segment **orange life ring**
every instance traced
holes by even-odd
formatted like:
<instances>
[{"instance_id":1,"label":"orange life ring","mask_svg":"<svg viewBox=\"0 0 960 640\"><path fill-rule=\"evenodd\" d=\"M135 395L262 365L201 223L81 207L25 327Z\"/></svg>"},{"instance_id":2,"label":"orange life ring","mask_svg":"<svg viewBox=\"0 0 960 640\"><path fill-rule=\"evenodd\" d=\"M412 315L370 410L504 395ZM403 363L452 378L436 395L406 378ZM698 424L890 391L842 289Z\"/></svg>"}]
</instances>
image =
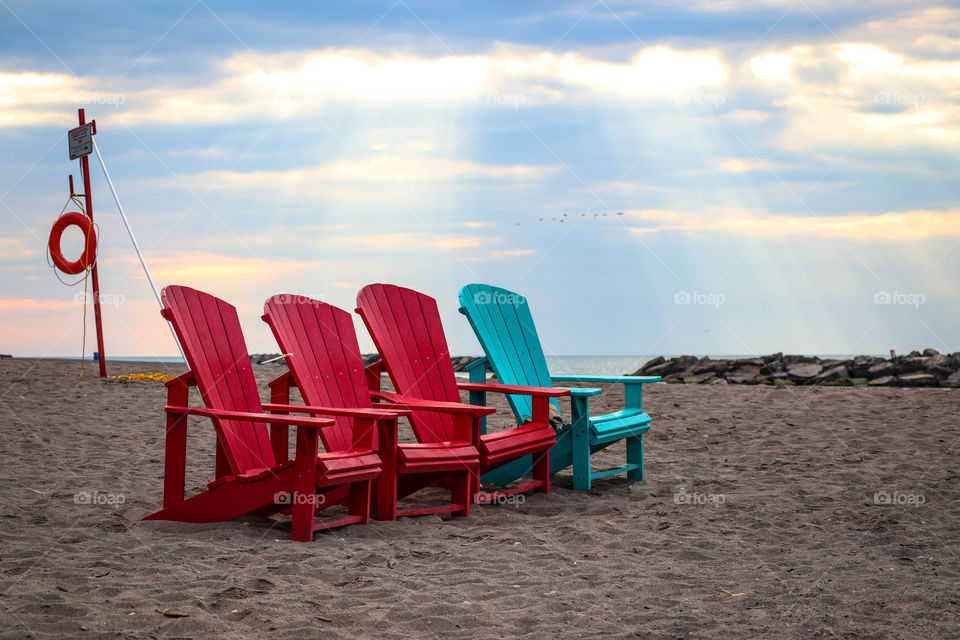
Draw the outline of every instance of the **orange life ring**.
<instances>
[{"instance_id":1,"label":"orange life ring","mask_svg":"<svg viewBox=\"0 0 960 640\"><path fill-rule=\"evenodd\" d=\"M58 269L67 274L73 275L81 273L87 269L95 260L97 243L96 234L91 220L83 214L78 212L68 212L57 219L52 227L48 243L51 258ZM85 240L85 250L77 260L73 261L66 260L61 251L61 236L65 229L72 225L78 226L84 234Z\"/></svg>"}]
</instances>

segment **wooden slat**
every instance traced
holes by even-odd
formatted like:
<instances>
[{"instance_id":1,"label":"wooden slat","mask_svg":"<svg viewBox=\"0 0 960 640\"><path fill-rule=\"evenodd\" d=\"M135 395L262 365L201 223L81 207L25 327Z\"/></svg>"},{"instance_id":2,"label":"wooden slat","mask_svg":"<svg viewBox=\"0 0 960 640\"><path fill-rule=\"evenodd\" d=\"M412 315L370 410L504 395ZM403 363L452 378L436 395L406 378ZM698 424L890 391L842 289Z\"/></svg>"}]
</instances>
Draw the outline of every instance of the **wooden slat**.
<instances>
[{"instance_id":1,"label":"wooden slat","mask_svg":"<svg viewBox=\"0 0 960 640\"><path fill-rule=\"evenodd\" d=\"M425 375L423 358L426 350L419 342L398 287L387 285L381 285L380 309L386 325L393 324L396 328L399 340L391 345L394 351L404 353L403 360L406 364L404 382L408 394L417 397L434 399L433 385ZM421 419L428 422L433 422L433 415ZM420 313L417 305L416 313Z\"/></svg>"},{"instance_id":2,"label":"wooden slat","mask_svg":"<svg viewBox=\"0 0 960 640\"><path fill-rule=\"evenodd\" d=\"M591 436L591 443L607 443L616 441L625 437L640 435L648 431L650 427L650 419L643 420L638 417L631 417L597 423L595 424L591 418L590 422Z\"/></svg>"},{"instance_id":3,"label":"wooden slat","mask_svg":"<svg viewBox=\"0 0 960 640\"><path fill-rule=\"evenodd\" d=\"M400 288L400 292L419 345L421 345L422 363L435 399L458 402L460 398L455 381L455 376L436 301L430 297L407 288Z\"/></svg>"},{"instance_id":4,"label":"wooden slat","mask_svg":"<svg viewBox=\"0 0 960 640\"><path fill-rule=\"evenodd\" d=\"M165 289L173 304L168 304L175 318L175 324L179 323L184 333L189 334L192 354L191 369L194 373L202 399L207 406L222 409L232 409L232 402L228 390L219 386L219 357L214 353L213 342L208 325L202 318L202 311L195 291L186 287L172 286ZM218 434L223 443L224 451L234 473L242 473L254 466L248 452L240 443L231 423L224 421L214 421Z\"/></svg>"},{"instance_id":5,"label":"wooden slat","mask_svg":"<svg viewBox=\"0 0 960 640\"><path fill-rule=\"evenodd\" d=\"M650 417L642 409L636 408L626 408L621 410L599 416L594 416L590 418L591 422L595 424L626 418L637 418L637 423L640 424L651 421Z\"/></svg>"},{"instance_id":6,"label":"wooden slat","mask_svg":"<svg viewBox=\"0 0 960 640\"><path fill-rule=\"evenodd\" d=\"M346 314L348 322L352 323L348 313L319 301L313 301L309 303L301 303L301 307L309 304L313 308L315 325L319 332L311 332L311 341L314 345L314 352L317 356L314 371L319 371L323 378L328 406L347 408L369 408L372 404L364 385L357 388L364 392L358 394L353 385L355 379L350 373L351 367L360 367L362 377L362 359L358 358L358 362L348 363L344 351L344 340L356 342L356 334L341 336L341 322L337 318ZM338 418L338 423L341 428L340 437L342 448L352 447L352 421L347 417ZM325 354L324 358L320 357L321 352ZM309 399L308 404L314 402Z\"/></svg>"},{"instance_id":7,"label":"wooden slat","mask_svg":"<svg viewBox=\"0 0 960 640\"><path fill-rule=\"evenodd\" d=\"M250 364L235 308L223 301L188 287L171 286L164 289L164 303L173 317L175 328L184 345L192 371L197 380L198 387L206 405L212 409L257 413L262 412L259 394ZM219 438L232 471L240 475L250 469L274 466L275 462L266 425L261 422L216 420Z\"/></svg>"},{"instance_id":8,"label":"wooden slat","mask_svg":"<svg viewBox=\"0 0 960 640\"><path fill-rule=\"evenodd\" d=\"M524 298L513 292L499 288L494 289L499 299L512 300L514 303L497 304L495 313L500 313L503 318L516 352L516 356L523 369L523 381L518 384L537 386L552 386L549 372L532 316ZM559 410L559 404L554 400L554 404Z\"/></svg>"},{"instance_id":9,"label":"wooden slat","mask_svg":"<svg viewBox=\"0 0 960 640\"><path fill-rule=\"evenodd\" d=\"M435 299L419 292L403 288L401 292L411 310L408 317L419 321L415 332L428 343L426 349L432 361L423 364L430 367L427 373L431 379L432 399L442 401L458 403L461 401L443 328ZM445 442L454 438L454 418L448 414L439 413L434 415L440 425L439 437Z\"/></svg>"},{"instance_id":10,"label":"wooden slat","mask_svg":"<svg viewBox=\"0 0 960 640\"><path fill-rule=\"evenodd\" d=\"M230 363L224 375L241 393L240 405L243 411L262 413L262 407L258 389L236 309L231 305L222 300L214 299L217 305L219 316L227 342L224 358ZM255 422L240 422L237 426L253 458L254 466L272 467L275 463L267 426L263 423Z\"/></svg>"},{"instance_id":11,"label":"wooden slat","mask_svg":"<svg viewBox=\"0 0 960 640\"><path fill-rule=\"evenodd\" d=\"M525 375L529 385L536 386L552 386L549 371L535 325L533 318L525 299L517 294L500 288L499 293L514 296L516 302L512 304L498 305L511 332L512 337L524 364Z\"/></svg>"},{"instance_id":12,"label":"wooden slat","mask_svg":"<svg viewBox=\"0 0 960 640\"><path fill-rule=\"evenodd\" d=\"M460 291L460 301L487 355L498 380L505 384L550 386L549 382L545 385L541 383L536 364L530 356L530 350L514 309L503 309L505 300L520 300L513 292L483 284L470 284ZM512 395L507 398L519 423L529 418L532 412L532 403L529 397Z\"/></svg>"},{"instance_id":13,"label":"wooden slat","mask_svg":"<svg viewBox=\"0 0 960 640\"><path fill-rule=\"evenodd\" d=\"M455 391L453 396L434 396L435 390L443 392L442 382L434 386L431 382L424 367L420 344L416 336L399 288L393 285L374 284L363 288L358 296L358 307L384 361L391 379L401 394L425 399L459 401L459 394ZM420 442L435 442L451 440L453 427L452 419L444 415L417 411L411 418L411 423ZM416 313L423 321L423 314L417 301ZM424 350L432 349L432 346L423 346ZM419 340L424 341L425 336L421 335ZM431 360L435 362L435 356L431 355Z\"/></svg>"},{"instance_id":14,"label":"wooden slat","mask_svg":"<svg viewBox=\"0 0 960 640\"><path fill-rule=\"evenodd\" d=\"M639 465L635 464L626 464L612 469L596 471L592 471L590 475L592 481L598 479L610 476L624 473L628 473L637 469Z\"/></svg>"},{"instance_id":15,"label":"wooden slat","mask_svg":"<svg viewBox=\"0 0 960 640\"><path fill-rule=\"evenodd\" d=\"M214 367L214 357L219 359L218 383L221 399L225 402L229 401L232 405L220 407L229 410L261 413L260 399L249 363L249 359L235 308L227 303L208 294L193 290L187 296L196 296L214 346L214 350L208 359ZM269 446L269 435L265 424L241 421L227 421L223 428L232 431L235 443L248 457L248 468L267 467L274 465L272 450ZM246 363L238 362L238 358L246 359Z\"/></svg>"},{"instance_id":16,"label":"wooden slat","mask_svg":"<svg viewBox=\"0 0 960 640\"><path fill-rule=\"evenodd\" d=\"M376 284L363 288L358 296L358 307L378 350L384 360L388 374L397 390L404 389L416 397L421 397L419 387L415 385L416 377L414 362L416 359L415 348L412 356L404 345L413 341L409 335L404 337L401 333L402 327L394 321L384 289L384 285ZM431 435L436 429L435 420L431 415L420 412L411 417L411 424L419 441L434 441Z\"/></svg>"},{"instance_id":17,"label":"wooden slat","mask_svg":"<svg viewBox=\"0 0 960 640\"><path fill-rule=\"evenodd\" d=\"M202 387L198 376L198 385L202 392L205 387L219 399L216 407L228 410L241 410L236 403L235 391L224 377L224 366L220 350L225 347L217 341L222 338L222 327L211 327L211 318L207 317L208 309L203 308L205 301L198 291L184 288L183 294L199 337L203 343L202 359L207 365L206 383ZM234 469L234 473L242 473L252 468L262 466L251 453L235 421L221 421L221 429L229 433L234 458L240 463L241 469ZM214 302L209 312L219 321L219 313Z\"/></svg>"},{"instance_id":18,"label":"wooden slat","mask_svg":"<svg viewBox=\"0 0 960 640\"><path fill-rule=\"evenodd\" d=\"M344 310L333 308L338 337L344 360L355 396L355 407L360 408L372 408L372 400L368 391L362 357L352 315Z\"/></svg>"},{"instance_id":19,"label":"wooden slat","mask_svg":"<svg viewBox=\"0 0 960 640\"><path fill-rule=\"evenodd\" d=\"M407 381L408 371L406 354L393 346L401 341L397 327L392 324L384 323L386 313L380 307L380 300L382 293L382 285L374 284L364 287L358 294L357 301L358 309L370 335L374 341L378 352L384 360L386 370L394 385L397 389L410 387ZM392 355L388 362L385 355L388 351Z\"/></svg>"},{"instance_id":20,"label":"wooden slat","mask_svg":"<svg viewBox=\"0 0 960 640\"><path fill-rule=\"evenodd\" d=\"M336 394L340 397L340 406L357 408L361 406L353 385L353 378L343 350L343 340L349 340L350 336L340 336L340 325L337 321L336 315L346 313L329 305L315 308L318 325L321 330L320 334L327 356L326 368L331 378L331 395ZM369 393L362 394L369 399ZM357 341L354 335L353 342Z\"/></svg>"},{"instance_id":21,"label":"wooden slat","mask_svg":"<svg viewBox=\"0 0 960 640\"><path fill-rule=\"evenodd\" d=\"M268 305L272 304L267 312L272 314L274 332L283 353L290 353L291 371L302 397L315 398L323 393L323 386L314 377L304 377L304 372L314 371L313 365L315 356L309 340L303 328L303 321L297 312L286 307L284 301L292 299L290 294L283 294L268 301ZM340 435L342 428L339 424L331 428L322 429L320 436L325 450L329 452L343 449L343 440Z\"/></svg>"},{"instance_id":22,"label":"wooden slat","mask_svg":"<svg viewBox=\"0 0 960 640\"><path fill-rule=\"evenodd\" d=\"M504 384L525 384L527 379L521 359L507 357L506 345L512 345L514 350L519 350L519 346L514 342L510 330L507 326L507 320L500 308L499 300L500 289L486 285L477 285L476 293L485 296L487 301L482 303L475 302L473 307L489 333L488 340L496 356L499 371L497 375L498 381ZM529 411L524 415L529 418Z\"/></svg>"},{"instance_id":23,"label":"wooden slat","mask_svg":"<svg viewBox=\"0 0 960 640\"><path fill-rule=\"evenodd\" d=\"M296 298L289 294L282 294L273 297L265 303L265 312L269 315L272 329L283 353L290 353L291 371L305 403L316 406L327 406L331 401L323 382L310 375L322 376L320 362L325 359L325 354L318 356L305 325L313 325L316 321L311 309L300 310L289 303ZM349 448L349 433L350 423L341 417L337 419L336 426L321 429L321 437L324 448L327 452L339 451Z\"/></svg>"},{"instance_id":24,"label":"wooden slat","mask_svg":"<svg viewBox=\"0 0 960 640\"><path fill-rule=\"evenodd\" d=\"M351 405L342 398L338 387L335 383L331 384L331 378L335 377L335 373L331 370L331 355L327 351L327 347L323 335L325 320L324 315L312 304L295 298L284 303L283 307L296 327L294 339L299 341L299 349L298 353L308 366L307 371L312 373L314 377L306 380L301 392L306 404L318 404L322 406L346 407ZM331 450L340 451L350 448L350 419L341 416L336 418L337 426L336 430L329 430L327 436Z\"/></svg>"}]
</instances>

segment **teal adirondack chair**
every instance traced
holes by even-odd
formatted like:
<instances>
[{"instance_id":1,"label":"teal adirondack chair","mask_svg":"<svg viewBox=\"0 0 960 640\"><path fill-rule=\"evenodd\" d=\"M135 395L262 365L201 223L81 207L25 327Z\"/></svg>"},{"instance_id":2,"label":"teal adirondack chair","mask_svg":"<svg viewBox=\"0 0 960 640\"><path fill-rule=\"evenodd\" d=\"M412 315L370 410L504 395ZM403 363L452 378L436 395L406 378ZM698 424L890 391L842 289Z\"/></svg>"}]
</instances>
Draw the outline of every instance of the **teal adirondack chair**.
<instances>
[{"instance_id":1,"label":"teal adirondack chair","mask_svg":"<svg viewBox=\"0 0 960 640\"><path fill-rule=\"evenodd\" d=\"M487 356L467 365L471 382L485 382L487 364L502 384L550 387L556 382L621 383L625 384L625 409L607 415L593 416L589 415L589 398L603 392L600 388L570 387L571 416L558 433L556 443L550 452L551 474L572 465L575 490L590 490L592 480L625 472L630 479L643 480L643 435L649 430L651 419L642 409L642 385L662 380L657 376L551 376L529 308L524 297L508 290L483 284L469 284L459 291L460 310L467 318ZM595 471L591 470L591 455L622 439L626 441L626 464L613 469ZM520 459L486 474L481 478L485 483L506 484L530 472L531 460ZM529 419L532 410L530 398L508 394L507 398L519 423ZM484 392L470 392L470 404L484 405L486 400ZM558 400L552 399L553 404L560 410Z\"/></svg>"}]
</instances>

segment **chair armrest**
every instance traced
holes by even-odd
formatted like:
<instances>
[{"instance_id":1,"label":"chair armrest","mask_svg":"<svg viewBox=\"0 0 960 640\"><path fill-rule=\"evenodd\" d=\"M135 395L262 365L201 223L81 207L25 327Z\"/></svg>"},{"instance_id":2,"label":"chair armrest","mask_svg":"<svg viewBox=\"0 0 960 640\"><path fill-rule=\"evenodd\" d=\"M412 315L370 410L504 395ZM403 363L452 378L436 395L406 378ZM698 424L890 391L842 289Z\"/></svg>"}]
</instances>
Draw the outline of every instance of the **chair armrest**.
<instances>
[{"instance_id":1,"label":"chair armrest","mask_svg":"<svg viewBox=\"0 0 960 640\"><path fill-rule=\"evenodd\" d=\"M343 416L359 418L366 418L376 420L386 420L409 416L412 412L408 410L390 410L366 408L342 408L268 403L263 405L264 410L282 413L296 412L300 413L321 414L333 416Z\"/></svg>"},{"instance_id":2,"label":"chair armrest","mask_svg":"<svg viewBox=\"0 0 960 640\"><path fill-rule=\"evenodd\" d=\"M659 382L663 379L659 376L610 376L588 375L563 375L561 376L551 376L551 380L555 382L563 382L561 381L576 382L607 383L640 384Z\"/></svg>"},{"instance_id":3,"label":"chair armrest","mask_svg":"<svg viewBox=\"0 0 960 640\"><path fill-rule=\"evenodd\" d=\"M197 407L186 407L166 405L164 409L167 413L189 415L194 415L212 418L253 422L262 422L270 424L285 424L299 427L316 428L331 426L336 423L331 419L293 416L278 414L228 411Z\"/></svg>"},{"instance_id":4,"label":"chair armrest","mask_svg":"<svg viewBox=\"0 0 960 640\"><path fill-rule=\"evenodd\" d=\"M449 414L469 414L479 416L489 415L496 412L496 408L472 405L464 403L425 400L417 398L413 398L392 393L371 391L371 396L377 399L385 400L388 404L384 405L386 410L403 409L418 411L431 411Z\"/></svg>"},{"instance_id":5,"label":"chair armrest","mask_svg":"<svg viewBox=\"0 0 960 640\"><path fill-rule=\"evenodd\" d=\"M381 387L380 379L381 375L386 369L385 363L382 358L364 367L364 372L368 387L371 390L379 391Z\"/></svg>"},{"instance_id":6,"label":"chair armrest","mask_svg":"<svg viewBox=\"0 0 960 640\"><path fill-rule=\"evenodd\" d=\"M486 391L514 395L525 395L535 397L562 397L570 395L570 391L564 388L542 387L485 383L458 383L458 388L467 391Z\"/></svg>"},{"instance_id":7,"label":"chair armrest","mask_svg":"<svg viewBox=\"0 0 960 640\"><path fill-rule=\"evenodd\" d=\"M599 388L583 387L571 387L566 389L570 390L570 395L574 397L588 397L597 395L601 394L603 390Z\"/></svg>"},{"instance_id":8,"label":"chair armrest","mask_svg":"<svg viewBox=\"0 0 960 640\"><path fill-rule=\"evenodd\" d=\"M584 375L567 375L563 376L551 376L551 380L556 382L565 381L604 383L624 383L624 403L626 407L642 409L643 384L658 382L663 379L659 376L606 376Z\"/></svg>"},{"instance_id":9,"label":"chair armrest","mask_svg":"<svg viewBox=\"0 0 960 640\"><path fill-rule=\"evenodd\" d=\"M471 362L464 367L465 371L469 372L481 366L484 370L488 367L488 359L486 356L482 356Z\"/></svg>"},{"instance_id":10,"label":"chair armrest","mask_svg":"<svg viewBox=\"0 0 960 640\"><path fill-rule=\"evenodd\" d=\"M268 387L271 389L279 385L285 385L292 389L298 387L290 369L276 378L268 382Z\"/></svg>"},{"instance_id":11,"label":"chair armrest","mask_svg":"<svg viewBox=\"0 0 960 640\"><path fill-rule=\"evenodd\" d=\"M167 381L164 383L167 388L178 386L183 386L188 387L193 386L197 386L197 382L191 370L177 377Z\"/></svg>"}]
</instances>

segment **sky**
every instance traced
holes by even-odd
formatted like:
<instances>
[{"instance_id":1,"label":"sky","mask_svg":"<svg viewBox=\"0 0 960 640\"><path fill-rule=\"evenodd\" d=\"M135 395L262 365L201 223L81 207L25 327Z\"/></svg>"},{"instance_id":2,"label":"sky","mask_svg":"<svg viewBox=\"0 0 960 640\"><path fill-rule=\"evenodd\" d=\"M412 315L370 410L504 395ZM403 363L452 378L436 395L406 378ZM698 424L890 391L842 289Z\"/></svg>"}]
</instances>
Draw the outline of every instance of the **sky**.
<instances>
[{"instance_id":1,"label":"sky","mask_svg":"<svg viewBox=\"0 0 960 640\"><path fill-rule=\"evenodd\" d=\"M80 356L87 313L86 354L94 351L91 304L83 304L83 281L52 271L45 248L50 229L68 198L67 175L79 176L78 163L68 160L66 135L82 107L98 125L97 142L157 286L182 283L214 294L237 306L251 353L278 351L261 315L263 300L275 293L304 294L352 311L359 288L378 281L413 287L437 298L452 353L479 354L481 349L457 308L457 290L472 281L499 285L526 296L548 355L760 354L764 353L853 354L960 349L960 9L929 2L824 0L695 0L688 2L360 2L346 3L193 1L68 3L0 1L0 352L23 356ZM176 350L96 160L91 161L105 340L107 356L175 356ZM79 256L82 238L75 228L63 238L67 258ZM373 344L356 319L364 352Z\"/></svg>"}]
</instances>

